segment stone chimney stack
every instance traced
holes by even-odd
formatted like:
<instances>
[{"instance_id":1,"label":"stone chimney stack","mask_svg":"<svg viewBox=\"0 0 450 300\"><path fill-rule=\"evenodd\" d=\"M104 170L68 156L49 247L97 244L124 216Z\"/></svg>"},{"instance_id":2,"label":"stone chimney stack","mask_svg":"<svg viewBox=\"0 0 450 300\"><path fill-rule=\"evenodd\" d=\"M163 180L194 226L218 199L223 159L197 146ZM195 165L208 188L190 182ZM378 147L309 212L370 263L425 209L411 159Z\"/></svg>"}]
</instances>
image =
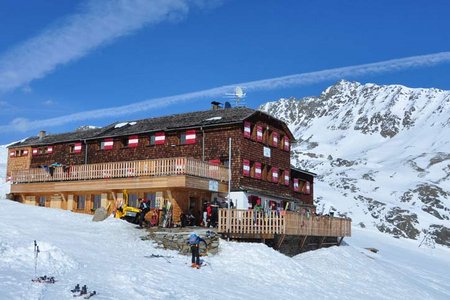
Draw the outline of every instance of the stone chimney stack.
<instances>
[{"instance_id":1,"label":"stone chimney stack","mask_svg":"<svg viewBox=\"0 0 450 300\"><path fill-rule=\"evenodd\" d=\"M41 140L46 136L46 131L42 130L41 130L38 135L40 141Z\"/></svg>"},{"instance_id":2,"label":"stone chimney stack","mask_svg":"<svg viewBox=\"0 0 450 300\"><path fill-rule=\"evenodd\" d=\"M211 106L212 110L218 110L222 107L220 107L221 103L216 101L212 101L211 103L212 107Z\"/></svg>"}]
</instances>

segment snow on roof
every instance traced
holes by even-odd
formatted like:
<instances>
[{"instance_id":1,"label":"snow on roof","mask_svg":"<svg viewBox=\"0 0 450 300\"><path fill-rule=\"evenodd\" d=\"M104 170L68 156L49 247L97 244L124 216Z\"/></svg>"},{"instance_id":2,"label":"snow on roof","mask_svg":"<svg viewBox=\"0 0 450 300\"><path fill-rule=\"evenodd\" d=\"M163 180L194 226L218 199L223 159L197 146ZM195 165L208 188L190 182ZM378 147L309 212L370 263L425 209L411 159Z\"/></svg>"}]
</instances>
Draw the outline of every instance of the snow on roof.
<instances>
[{"instance_id":1,"label":"snow on roof","mask_svg":"<svg viewBox=\"0 0 450 300\"><path fill-rule=\"evenodd\" d=\"M204 120L207 121L211 121L220 120L223 118L220 116L216 116L218 117L212 117Z\"/></svg>"},{"instance_id":2,"label":"snow on roof","mask_svg":"<svg viewBox=\"0 0 450 300\"><path fill-rule=\"evenodd\" d=\"M136 124L136 122L132 121L134 122L122 122L115 125L114 128L118 128L125 127L123 126L129 125L131 126Z\"/></svg>"}]
</instances>

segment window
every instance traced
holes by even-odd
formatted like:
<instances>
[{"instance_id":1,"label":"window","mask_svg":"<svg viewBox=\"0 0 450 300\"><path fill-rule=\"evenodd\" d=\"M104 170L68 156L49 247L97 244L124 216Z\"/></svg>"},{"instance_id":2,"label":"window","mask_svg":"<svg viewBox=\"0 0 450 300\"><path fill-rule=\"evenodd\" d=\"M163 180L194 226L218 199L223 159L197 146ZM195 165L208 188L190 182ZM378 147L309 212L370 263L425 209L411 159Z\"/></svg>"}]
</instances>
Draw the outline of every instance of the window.
<instances>
[{"instance_id":1,"label":"window","mask_svg":"<svg viewBox=\"0 0 450 300\"><path fill-rule=\"evenodd\" d=\"M259 142L263 142L263 130L262 126L256 126L256 140Z\"/></svg>"},{"instance_id":2,"label":"window","mask_svg":"<svg viewBox=\"0 0 450 300\"><path fill-rule=\"evenodd\" d=\"M278 147L279 141L279 134L276 132L272 132L271 137L271 145L274 147Z\"/></svg>"},{"instance_id":3,"label":"window","mask_svg":"<svg viewBox=\"0 0 450 300\"><path fill-rule=\"evenodd\" d=\"M274 183L278 183L279 181L279 177L278 168L274 167L272 167L271 170L271 176L272 180L270 180Z\"/></svg>"},{"instance_id":4,"label":"window","mask_svg":"<svg viewBox=\"0 0 450 300\"><path fill-rule=\"evenodd\" d=\"M284 170L283 175L283 179L282 177L283 183L284 185L289 186L290 184L290 174L289 170Z\"/></svg>"},{"instance_id":5,"label":"window","mask_svg":"<svg viewBox=\"0 0 450 300\"><path fill-rule=\"evenodd\" d=\"M93 208L94 210L101 207L101 195L99 194L95 195L93 195Z\"/></svg>"},{"instance_id":6,"label":"window","mask_svg":"<svg viewBox=\"0 0 450 300\"><path fill-rule=\"evenodd\" d=\"M187 144L195 144L196 140L196 131L194 130L188 130L184 133L181 133L180 140L180 144L184 145Z\"/></svg>"},{"instance_id":7,"label":"window","mask_svg":"<svg viewBox=\"0 0 450 300\"><path fill-rule=\"evenodd\" d=\"M100 142L100 149L103 150L109 150L113 149L113 139L106 139Z\"/></svg>"},{"instance_id":8,"label":"window","mask_svg":"<svg viewBox=\"0 0 450 300\"><path fill-rule=\"evenodd\" d=\"M151 209L155 208L159 208L159 205L157 205L156 198L156 193L145 193L145 199L149 201L150 205L150 206Z\"/></svg>"},{"instance_id":9,"label":"window","mask_svg":"<svg viewBox=\"0 0 450 300\"><path fill-rule=\"evenodd\" d=\"M243 159L243 176L250 176L250 161L245 159Z\"/></svg>"},{"instance_id":10,"label":"window","mask_svg":"<svg viewBox=\"0 0 450 300\"><path fill-rule=\"evenodd\" d=\"M244 129L243 133L245 138L251 138L252 129L251 127L251 123L249 122L244 122Z\"/></svg>"},{"instance_id":11,"label":"window","mask_svg":"<svg viewBox=\"0 0 450 300\"><path fill-rule=\"evenodd\" d=\"M288 137L286 135L284 138L283 136L281 147L282 149L289 152L290 150L290 142Z\"/></svg>"},{"instance_id":12,"label":"window","mask_svg":"<svg viewBox=\"0 0 450 300\"><path fill-rule=\"evenodd\" d=\"M69 152L72 153L81 153L82 148L82 144L80 143L77 143L69 145Z\"/></svg>"},{"instance_id":13,"label":"window","mask_svg":"<svg viewBox=\"0 0 450 300\"><path fill-rule=\"evenodd\" d=\"M46 199L46 197L45 196L41 196L39 197L39 201L38 205L44 207L45 207Z\"/></svg>"},{"instance_id":14,"label":"window","mask_svg":"<svg viewBox=\"0 0 450 300\"><path fill-rule=\"evenodd\" d=\"M295 178L293 180L293 187L294 191L298 192L300 191L299 186L299 179Z\"/></svg>"},{"instance_id":15,"label":"window","mask_svg":"<svg viewBox=\"0 0 450 300\"><path fill-rule=\"evenodd\" d=\"M311 185L309 181L304 181L302 185L302 192L308 195L311 193Z\"/></svg>"},{"instance_id":16,"label":"window","mask_svg":"<svg viewBox=\"0 0 450 300\"><path fill-rule=\"evenodd\" d=\"M158 132L156 133L151 135L150 138L150 145L164 145L165 143L165 133L163 132Z\"/></svg>"},{"instance_id":17,"label":"window","mask_svg":"<svg viewBox=\"0 0 450 300\"><path fill-rule=\"evenodd\" d=\"M128 194L128 206L137 207L135 208L139 207L138 199L138 195L136 194Z\"/></svg>"},{"instance_id":18,"label":"window","mask_svg":"<svg viewBox=\"0 0 450 300\"><path fill-rule=\"evenodd\" d=\"M139 142L139 137L136 135L132 136L130 136L124 139L123 142L123 146L125 147L134 148L138 146Z\"/></svg>"},{"instance_id":19,"label":"window","mask_svg":"<svg viewBox=\"0 0 450 300\"><path fill-rule=\"evenodd\" d=\"M262 177L262 164L259 162L255 162L254 165L254 178L259 179L263 178Z\"/></svg>"},{"instance_id":20,"label":"window","mask_svg":"<svg viewBox=\"0 0 450 300\"><path fill-rule=\"evenodd\" d=\"M79 195L77 201L77 209L80 210L84 210L85 208L86 196L82 195Z\"/></svg>"}]
</instances>

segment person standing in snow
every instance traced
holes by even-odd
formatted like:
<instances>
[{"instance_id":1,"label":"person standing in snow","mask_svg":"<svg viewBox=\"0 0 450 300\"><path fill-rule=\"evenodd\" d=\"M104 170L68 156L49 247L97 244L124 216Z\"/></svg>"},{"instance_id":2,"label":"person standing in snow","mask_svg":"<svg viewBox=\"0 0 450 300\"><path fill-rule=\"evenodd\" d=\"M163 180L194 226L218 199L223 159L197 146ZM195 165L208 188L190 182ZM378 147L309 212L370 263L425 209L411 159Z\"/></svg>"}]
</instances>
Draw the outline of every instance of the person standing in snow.
<instances>
[{"instance_id":1,"label":"person standing in snow","mask_svg":"<svg viewBox=\"0 0 450 300\"><path fill-rule=\"evenodd\" d=\"M192 233L191 233L188 239L188 244L190 245L191 249L192 259L192 263L191 267L194 268L200 268L200 253L199 249L201 241L202 242L206 245L204 246L207 247L207 245L206 241L199 236L194 232Z\"/></svg>"},{"instance_id":2,"label":"person standing in snow","mask_svg":"<svg viewBox=\"0 0 450 300\"><path fill-rule=\"evenodd\" d=\"M142 229L145 218L145 215L149 212L150 208L147 199L142 199L140 198L139 200L140 204L139 209L140 207L141 212L140 212L139 225Z\"/></svg>"}]
</instances>

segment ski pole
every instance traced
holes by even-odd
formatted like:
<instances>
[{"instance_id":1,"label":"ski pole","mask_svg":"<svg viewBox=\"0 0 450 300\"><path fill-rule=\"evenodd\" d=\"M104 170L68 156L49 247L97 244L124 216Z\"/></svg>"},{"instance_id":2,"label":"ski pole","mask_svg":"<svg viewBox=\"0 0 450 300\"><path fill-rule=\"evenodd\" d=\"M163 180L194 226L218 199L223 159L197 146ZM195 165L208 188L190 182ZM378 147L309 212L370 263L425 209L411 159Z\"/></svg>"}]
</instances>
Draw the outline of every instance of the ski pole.
<instances>
[{"instance_id":1,"label":"ski pole","mask_svg":"<svg viewBox=\"0 0 450 300\"><path fill-rule=\"evenodd\" d=\"M36 242L36 239L34 242L34 252L35 256L34 254L35 262L35 277L37 274L37 260L39 252L40 252L39 247Z\"/></svg>"}]
</instances>

